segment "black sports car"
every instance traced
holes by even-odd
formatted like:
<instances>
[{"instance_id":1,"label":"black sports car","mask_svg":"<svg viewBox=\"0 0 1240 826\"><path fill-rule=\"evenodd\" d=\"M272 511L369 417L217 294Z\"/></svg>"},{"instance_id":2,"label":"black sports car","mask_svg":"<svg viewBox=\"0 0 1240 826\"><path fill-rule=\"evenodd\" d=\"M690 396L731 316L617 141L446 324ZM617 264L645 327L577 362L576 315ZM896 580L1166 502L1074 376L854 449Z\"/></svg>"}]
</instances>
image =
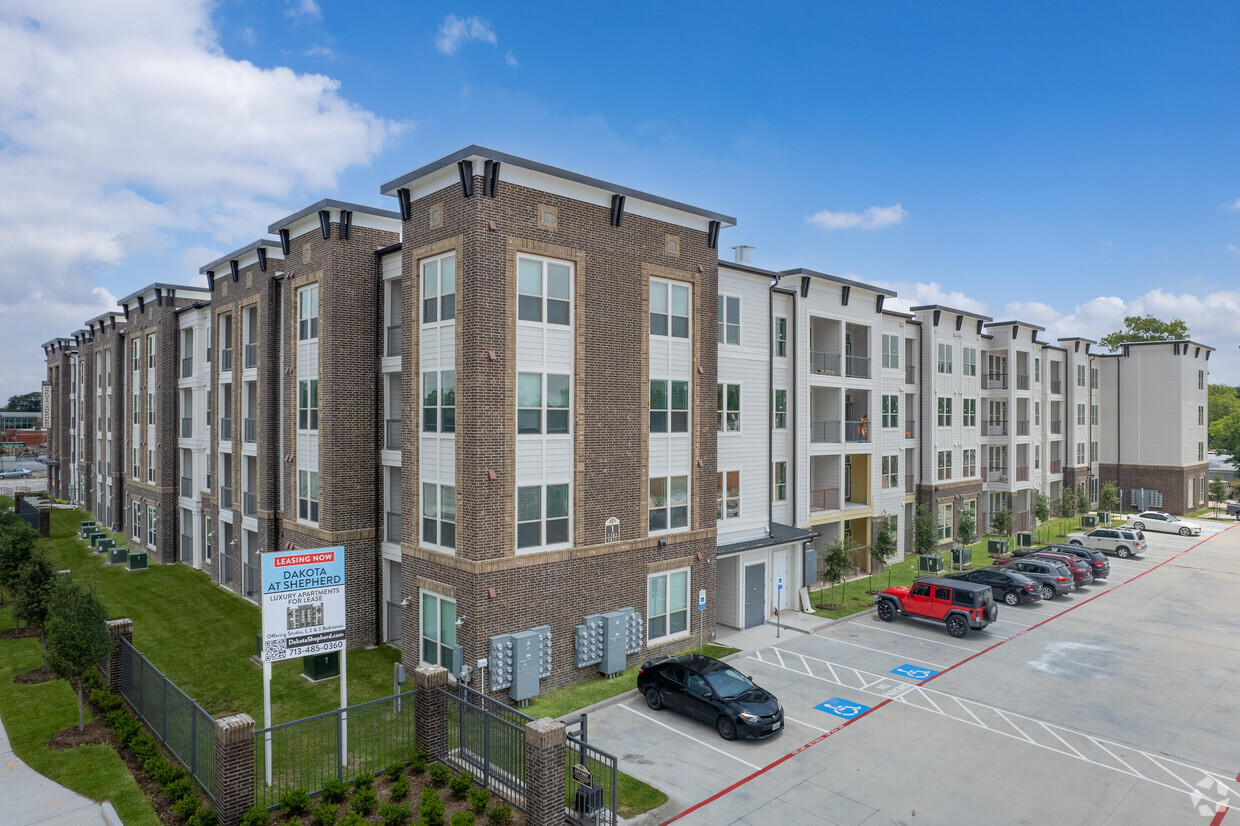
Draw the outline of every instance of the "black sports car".
<instances>
[{"instance_id":1,"label":"black sports car","mask_svg":"<svg viewBox=\"0 0 1240 826\"><path fill-rule=\"evenodd\" d=\"M768 737L784 729L783 709L776 698L726 663L699 654L687 654L672 658L660 658L643 663L636 683L651 709L658 710L666 707L713 726L724 739Z\"/></svg>"}]
</instances>

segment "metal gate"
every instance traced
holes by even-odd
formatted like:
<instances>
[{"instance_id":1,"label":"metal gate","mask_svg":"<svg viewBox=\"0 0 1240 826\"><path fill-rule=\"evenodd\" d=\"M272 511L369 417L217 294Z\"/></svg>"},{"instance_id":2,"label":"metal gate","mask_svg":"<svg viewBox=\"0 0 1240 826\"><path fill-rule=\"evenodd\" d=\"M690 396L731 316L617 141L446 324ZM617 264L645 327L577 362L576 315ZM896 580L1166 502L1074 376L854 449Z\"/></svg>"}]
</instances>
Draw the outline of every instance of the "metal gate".
<instances>
[{"instance_id":1,"label":"metal gate","mask_svg":"<svg viewBox=\"0 0 1240 826\"><path fill-rule=\"evenodd\" d=\"M580 724L579 732L566 734L566 759L569 769L566 786L566 822L580 826L618 826L617 799L618 759L609 753L588 744L587 718L583 715L577 719L566 721L566 725Z\"/></svg>"},{"instance_id":2,"label":"metal gate","mask_svg":"<svg viewBox=\"0 0 1240 826\"><path fill-rule=\"evenodd\" d=\"M444 762L454 770L470 772L483 785L524 811L526 804L525 725L534 718L459 683L454 686L436 689L447 701L444 708L446 717L444 724L448 739Z\"/></svg>"}]
</instances>

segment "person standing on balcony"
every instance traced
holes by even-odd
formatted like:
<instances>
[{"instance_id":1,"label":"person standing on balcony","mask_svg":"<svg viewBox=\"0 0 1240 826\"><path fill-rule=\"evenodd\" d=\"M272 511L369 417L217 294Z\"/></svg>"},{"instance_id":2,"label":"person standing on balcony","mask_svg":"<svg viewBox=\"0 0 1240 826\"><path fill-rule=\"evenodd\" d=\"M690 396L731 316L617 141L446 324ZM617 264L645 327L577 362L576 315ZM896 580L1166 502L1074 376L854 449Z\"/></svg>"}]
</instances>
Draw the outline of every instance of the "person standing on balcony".
<instances>
[{"instance_id":1,"label":"person standing on balcony","mask_svg":"<svg viewBox=\"0 0 1240 826\"><path fill-rule=\"evenodd\" d=\"M869 420L867 416L863 414L860 420L859 427L860 440L865 440L867 436Z\"/></svg>"}]
</instances>

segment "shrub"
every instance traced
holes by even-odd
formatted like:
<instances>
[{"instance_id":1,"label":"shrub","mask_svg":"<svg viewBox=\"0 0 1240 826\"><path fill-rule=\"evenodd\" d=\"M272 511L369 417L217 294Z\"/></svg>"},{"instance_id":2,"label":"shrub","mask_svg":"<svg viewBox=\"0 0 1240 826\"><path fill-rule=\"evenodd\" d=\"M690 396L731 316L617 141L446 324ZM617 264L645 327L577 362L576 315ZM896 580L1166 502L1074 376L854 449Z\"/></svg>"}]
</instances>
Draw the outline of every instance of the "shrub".
<instances>
[{"instance_id":1,"label":"shrub","mask_svg":"<svg viewBox=\"0 0 1240 826\"><path fill-rule=\"evenodd\" d=\"M343 781L336 778L329 778L323 782L322 798L326 803L338 804L342 802L347 798L349 790L349 785Z\"/></svg>"},{"instance_id":2,"label":"shrub","mask_svg":"<svg viewBox=\"0 0 1240 826\"><path fill-rule=\"evenodd\" d=\"M239 826L268 826L270 819L270 813L263 807L259 806L255 806L245 812L242 816L239 822Z\"/></svg>"},{"instance_id":3,"label":"shrub","mask_svg":"<svg viewBox=\"0 0 1240 826\"><path fill-rule=\"evenodd\" d=\"M395 763L386 768L385 772L390 781L394 781L398 780L404 772L404 765L400 763Z\"/></svg>"},{"instance_id":4,"label":"shrub","mask_svg":"<svg viewBox=\"0 0 1240 826\"><path fill-rule=\"evenodd\" d=\"M470 808L475 815L480 815L484 814L490 801L491 793L489 789L484 787L478 787L470 790L468 797Z\"/></svg>"},{"instance_id":5,"label":"shrub","mask_svg":"<svg viewBox=\"0 0 1240 826\"><path fill-rule=\"evenodd\" d=\"M462 799L466 798L473 785L472 775L467 772L462 772L452 777L448 784L450 790L453 797L458 799Z\"/></svg>"},{"instance_id":6,"label":"shrub","mask_svg":"<svg viewBox=\"0 0 1240 826\"><path fill-rule=\"evenodd\" d=\"M366 788L373 788L374 776L368 773L364 773L355 778L353 782L355 789L360 790Z\"/></svg>"},{"instance_id":7,"label":"shrub","mask_svg":"<svg viewBox=\"0 0 1240 826\"><path fill-rule=\"evenodd\" d=\"M383 826L402 826L408 822L412 817L412 812L409 806L395 803L384 803L380 808L380 815Z\"/></svg>"},{"instance_id":8,"label":"shrub","mask_svg":"<svg viewBox=\"0 0 1240 826\"><path fill-rule=\"evenodd\" d=\"M489 812L488 817L491 823L498 824L511 824L513 817L512 809L510 805L506 803L500 803Z\"/></svg>"},{"instance_id":9,"label":"shrub","mask_svg":"<svg viewBox=\"0 0 1240 826\"><path fill-rule=\"evenodd\" d=\"M155 741L148 733L140 730L131 740L129 745L139 759L143 761L157 753Z\"/></svg>"},{"instance_id":10,"label":"shrub","mask_svg":"<svg viewBox=\"0 0 1240 826\"><path fill-rule=\"evenodd\" d=\"M337 824L337 826L369 826L365 818L356 812L347 812L344 816Z\"/></svg>"},{"instance_id":11,"label":"shrub","mask_svg":"<svg viewBox=\"0 0 1240 826\"><path fill-rule=\"evenodd\" d=\"M410 794L411 786L410 780L406 777L402 777L392 783L389 789L389 792L393 800L402 800Z\"/></svg>"},{"instance_id":12,"label":"shrub","mask_svg":"<svg viewBox=\"0 0 1240 826\"><path fill-rule=\"evenodd\" d=\"M164 772L170 768L162 756L157 753L152 753L142 758L143 773L150 779L160 784L160 779L164 776Z\"/></svg>"},{"instance_id":13,"label":"shrub","mask_svg":"<svg viewBox=\"0 0 1240 826\"><path fill-rule=\"evenodd\" d=\"M175 800L179 800L187 795L193 795L193 783L188 777L180 777L161 787L162 791L171 799Z\"/></svg>"},{"instance_id":14,"label":"shrub","mask_svg":"<svg viewBox=\"0 0 1240 826\"><path fill-rule=\"evenodd\" d=\"M122 709L124 705L123 699L109 690L101 687L91 690L90 696L105 714L109 716L111 712L117 711Z\"/></svg>"},{"instance_id":15,"label":"shrub","mask_svg":"<svg viewBox=\"0 0 1240 826\"><path fill-rule=\"evenodd\" d=\"M310 808L311 800L309 795L305 789L297 788L286 792L280 797L279 804L281 811L286 815L293 816L300 815L305 812Z\"/></svg>"},{"instance_id":16,"label":"shrub","mask_svg":"<svg viewBox=\"0 0 1240 826\"><path fill-rule=\"evenodd\" d=\"M432 765L428 768L428 772L432 785L437 788L442 788L447 784L449 777L449 771L446 765L438 763Z\"/></svg>"},{"instance_id":17,"label":"shrub","mask_svg":"<svg viewBox=\"0 0 1240 826\"><path fill-rule=\"evenodd\" d=\"M428 760L428 756L424 749L420 748L416 748L411 755L409 767L410 771L414 774L420 774L426 771Z\"/></svg>"},{"instance_id":18,"label":"shrub","mask_svg":"<svg viewBox=\"0 0 1240 826\"><path fill-rule=\"evenodd\" d=\"M129 746L141 732L141 725L136 721L127 715L123 715L123 720L112 727L119 744Z\"/></svg>"},{"instance_id":19,"label":"shrub","mask_svg":"<svg viewBox=\"0 0 1240 826\"><path fill-rule=\"evenodd\" d=\"M198 799L188 793L178 798L173 804L172 807L174 813L183 820L187 821L197 812L199 805Z\"/></svg>"},{"instance_id":20,"label":"shrub","mask_svg":"<svg viewBox=\"0 0 1240 826\"><path fill-rule=\"evenodd\" d=\"M334 826L339 815L339 803L323 802L314 808L312 815L313 821L321 826Z\"/></svg>"},{"instance_id":21,"label":"shrub","mask_svg":"<svg viewBox=\"0 0 1240 826\"><path fill-rule=\"evenodd\" d=\"M187 826L218 826L218 819L216 814L212 808L208 807L201 807L190 819Z\"/></svg>"},{"instance_id":22,"label":"shrub","mask_svg":"<svg viewBox=\"0 0 1240 826\"><path fill-rule=\"evenodd\" d=\"M471 810L454 814L451 819L451 826L475 826L476 816Z\"/></svg>"},{"instance_id":23,"label":"shrub","mask_svg":"<svg viewBox=\"0 0 1240 826\"><path fill-rule=\"evenodd\" d=\"M367 816L372 812L377 804L377 797L372 787L366 785L354 792L351 802L351 806L354 811L362 815Z\"/></svg>"},{"instance_id":24,"label":"shrub","mask_svg":"<svg viewBox=\"0 0 1240 826\"><path fill-rule=\"evenodd\" d=\"M423 826L443 826L445 807L434 788L428 787L423 789L419 813Z\"/></svg>"}]
</instances>

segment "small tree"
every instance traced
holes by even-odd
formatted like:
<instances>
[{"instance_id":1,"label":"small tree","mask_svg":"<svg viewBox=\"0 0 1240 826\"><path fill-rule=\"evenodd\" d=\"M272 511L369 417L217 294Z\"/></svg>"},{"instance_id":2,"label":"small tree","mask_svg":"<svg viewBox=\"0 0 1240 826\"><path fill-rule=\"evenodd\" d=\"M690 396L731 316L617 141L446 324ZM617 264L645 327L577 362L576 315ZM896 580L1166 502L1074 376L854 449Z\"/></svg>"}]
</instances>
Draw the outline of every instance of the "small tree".
<instances>
[{"instance_id":1,"label":"small tree","mask_svg":"<svg viewBox=\"0 0 1240 826\"><path fill-rule=\"evenodd\" d=\"M972 511L968 510L963 510L960 516L957 527L957 537L962 545L972 545L976 538L976 521Z\"/></svg>"},{"instance_id":2,"label":"small tree","mask_svg":"<svg viewBox=\"0 0 1240 826\"><path fill-rule=\"evenodd\" d=\"M1216 475L1211 481L1209 487L1209 494L1214 504L1215 511L1217 512L1221 503L1225 501L1229 493L1229 487L1225 481L1220 476Z\"/></svg>"},{"instance_id":3,"label":"small tree","mask_svg":"<svg viewBox=\"0 0 1240 826\"><path fill-rule=\"evenodd\" d=\"M1035 492L1033 508L1033 515L1036 521L1035 528L1039 527L1049 519L1051 515L1051 502L1048 496L1040 492Z\"/></svg>"},{"instance_id":4,"label":"small tree","mask_svg":"<svg viewBox=\"0 0 1240 826\"><path fill-rule=\"evenodd\" d=\"M896 554L897 550L895 531L888 519L883 517L870 547L870 556L872 563L876 563L880 569L880 585L881 583L881 570L888 560ZM873 593L873 564L870 573L870 589Z\"/></svg>"},{"instance_id":5,"label":"small tree","mask_svg":"<svg viewBox=\"0 0 1240 826\"><path fill-rule=\"evenodd\" d=\"M1075 492L1071 489L1063 491L1060 507L1060 516L1065 519L1071 520L1076 514L1076 507L1077 501Z\"/></svg>"},{"instance_id":6,"label":"small tree","mask_svg":"<svg viewBox=\"0 0 1240 826\"><path fill-rule=\"evenodd\" d=\"M1011 510L1007 508L1000 508L991 513L991 528L993 532L1006 538L1010 538L1013 526L1013 516Z\"/></svg>"},{"instance_id":7,"label":"small tree","mask_svg":"<svg viewBox=\"0 0 1240 826\"><path fill-rule=\"evenodd\" d=\"M916 552L923 555L932 554L937 546L937 533L934 518L927 505L922 504L917 506L914 518L914 544Z\"/></svg>"},{"instance_id":8,"label":"small tree","mask_svg":"<svg viewBox=\"0 0 1240 826\"><path fill-rule=\"evenodd\" d=\"M15 618L32 626L42 627L48 615L56 589L56 571L54 565L43 553L39 552L23 565L19 572L15 589L14 612Z\"/></svg>"},{"instance_id":9,"label":"small tree","mask_svg":"<svg viewBox=\"0 0 1240 826\"><path fill-rule=\"evenodd\" d=\"M13 517L5 520L4 526L0 530L0 586L11 590L15 589L21 568L32 558L39 536L38 532L22 519Z\"/></svg>"},{"instance_id":10,"label":"small tree","mask_svg":"<svg viewBox=\"0 0 1240 826\"><path fill-rule=\"evenodd\" d=\"M47 640L45 658L47 668L58 677L69 681L78 693L79 731L84 730L83 695L82 678L111 650L113 642L105 626L107 614L93 590L88 591L80 585L62 579L57 585L45 626Z\"/></svg>"},{"instance_id":11,"label":"small tree","mask_svg":"<svg viewBox=\"0 0 1240 826\"><path fill-rule=\"evenodd\" d=\"M851 543L849 537L842 537L825 548L823 563L824 574L831 588L831 598L833 598L834 586L844 578L849 564L849 547ZM843 607L837 603L832 603L829 607L834 608Z\"/></svg>"},{"instance_id":12,"label":"small tree","mask_svg":"<svg viewBox=\"0 0 1240 826\"><path fill-rule=\"evenodd\" d=\"M1099 506L1100 510L1110 512L1117 510L1120 504L1120 500L1117 486L1115 482L1110 481L1103 483L1099 491Z\"/></svg>"},{"instance_id":13,"label":"small tree","mask_svg":"<svg viewBox=\"0 0 1240 826\"><path fill-rule=\"evenodd\" d=\"M1084 487L1078 487L1076 494L1077 502L1077 510L1082 516L1088 513L1090 509L1090 499Z\"/></svg>"}]
</instances>

